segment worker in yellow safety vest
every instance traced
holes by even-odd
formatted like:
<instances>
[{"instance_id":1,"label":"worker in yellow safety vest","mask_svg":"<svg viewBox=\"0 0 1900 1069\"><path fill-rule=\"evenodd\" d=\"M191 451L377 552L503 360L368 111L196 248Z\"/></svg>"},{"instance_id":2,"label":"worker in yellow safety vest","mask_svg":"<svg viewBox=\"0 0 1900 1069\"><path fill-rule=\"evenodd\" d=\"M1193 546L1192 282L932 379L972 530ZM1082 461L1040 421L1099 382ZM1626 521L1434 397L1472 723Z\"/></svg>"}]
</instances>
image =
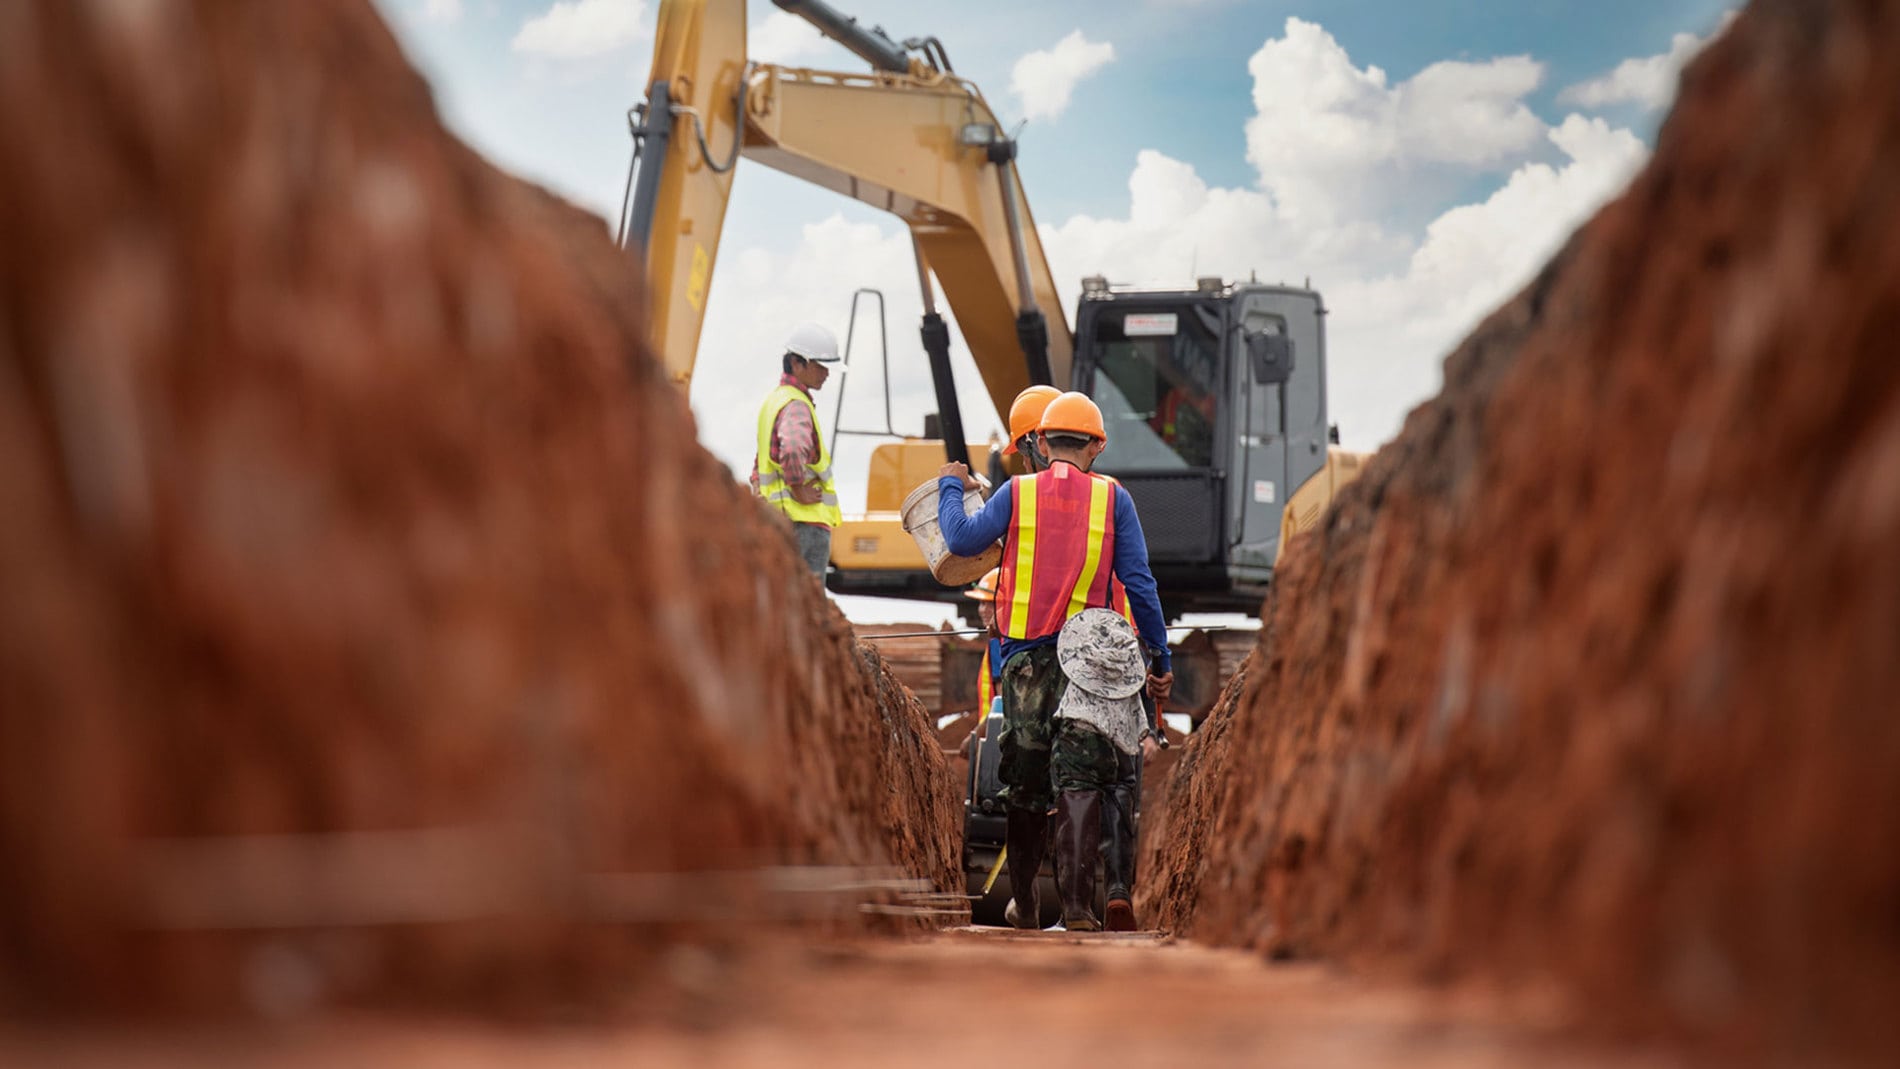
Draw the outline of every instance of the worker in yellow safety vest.
<instances>
[{"instance_id":1,"label":"worker in yellow safety vest","mask_svg":"<svg viewBox=\"0 0 1900 1069\"><path fill-rule=\"evenodd\" d=\"M1112 607L1118 590L1125 590L1141 641L1153 663L1146 690L1158 702L1165 702L1173 681L1162 612L1134 503L1123 486L1088 471L1107 444L1100 409L1082 393L1066 393L1049 402L1038 425L1037 440L1051 466L1038 473L1011 479L974 516L964 516L962 494L975 483L962 463L945 464L939 473L939 524L949 551L972 556L1001 539L1004 547L995 603L1004 661L1001 682L1005 724L999 742L1007 815L1006 839L1012 899L1005 916L1017 927L1035 927L1039 912L1036 885L1051 802L1057 808L1056 869L1065 928L1090 931L1101 926L1093 914L1094 869L1101 845L1103 796L1120 774L1112 754L1090 744L1089 754L1066 764L1077 773L1075 789L1063 788L1057 798L1051 775L1052 747L1059 742L1053 717L1068 682L1058 663L1056 641L1065 621L1089 607Z\"/></svg>"},{"instance_id":2,"label":"worker in yellow safety vest","mask_svg":"<svg viewBox=\"0 0 1900 1069\"><path fill-rule=\"evenodd\" d=\"M832 469L832 461L819 427L812 395L828 380L831 365L841 362L836 336L822 325L806 322L795 328L785 344L780 381L767 397L758 414L755 462L750 482L755 492L792 521L799 553L813 573L823 581L829 561L832 532L842 520Z\"/></svg>"},{"instance_id":3,"label":"worker in yellow safety vest","mask_svg":"<svg viewBox=\"0 0 1900 1069\"><path fill-rule=\"evenodd\" d=\"M989 715L996 694L995 683L1001 668L1001 649L997 631L994 600L1000 569L992 569L981 578L964 596L977 602L978 614L985 633L986 644L977 682L977 723L971 737L980 738L983 725Z\"/></svg>"}]
</instances>

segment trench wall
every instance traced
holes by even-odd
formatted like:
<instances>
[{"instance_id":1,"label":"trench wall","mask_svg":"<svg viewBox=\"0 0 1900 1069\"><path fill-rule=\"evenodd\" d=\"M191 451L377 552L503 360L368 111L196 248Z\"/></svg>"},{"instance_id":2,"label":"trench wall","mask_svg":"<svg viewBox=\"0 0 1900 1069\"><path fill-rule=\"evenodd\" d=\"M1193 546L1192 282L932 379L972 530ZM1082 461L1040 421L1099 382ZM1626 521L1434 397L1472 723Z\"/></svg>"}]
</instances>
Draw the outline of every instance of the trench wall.
<instances>
[{"instance_id":1,"label":"trench wall","mask_svg":"<svg viewBox=\"0 0 1900 1069\"><path fill-rule=\"evenodd\" d=\"M1317 530L1294 545L1263 612L1267 630L1246 676L1199 734L1167 788L1165 826L1147 842L1143 910L1196 939L1551 992L1592 1024L1775 1052L1891 1053L1900 1043L1892 1008L1900 995L1900 525L1900 65L1900 9L1891 4L1759 0L1691 66L1648 168L1531 283L1447 358L1443 393L1415 411Z\"/></svg>"},{"instance_id":2,"label":"trench wall","mask_svg":"<svg viewBox=\"0 0 1900 1069\"><path fill-rule=\"evenodd\" d=\"M780 866L878 866L957 890L958 797L920 706L850 631L797 561L788 535L697 442L687 404L644 347L639 280L600 221L498 172L443 131L430 96L368 4L81 4L28 0L0 8L0 644L0 1003L16 1011L181 1008L287 1010L332 1000L550 1004L598 998L651 961L674 932L766 917L852 925L856 907L791 906L830 899Z\"/></svg>"}]
</instances>

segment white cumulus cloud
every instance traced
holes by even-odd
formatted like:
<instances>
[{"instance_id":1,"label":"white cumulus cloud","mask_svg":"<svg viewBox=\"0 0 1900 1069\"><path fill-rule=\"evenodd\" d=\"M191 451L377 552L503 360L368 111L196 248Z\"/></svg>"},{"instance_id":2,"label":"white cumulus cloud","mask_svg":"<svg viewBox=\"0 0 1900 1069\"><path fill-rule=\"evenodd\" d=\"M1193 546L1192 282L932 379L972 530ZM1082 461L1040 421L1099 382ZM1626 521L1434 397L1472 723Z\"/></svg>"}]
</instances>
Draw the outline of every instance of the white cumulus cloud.
<instances>
[{"instance_id":1,"label":"white cumulus cloud","mask_svg":"<svg viewBox=\"0 0 1900 1069\"><path fill-rule=\"evenodd\" d=\"M1118 282L1184 284L1198 274L1243 278L1254 272L1267 281L1295 281L1402 264L1411 244L1369 220L1321 226L1300 225L1281 215L1270 195L1258 189L1209 187L1192 165L1153 150L1142 150L1128 181L1130 213L1123 219L1079 215L1041 230L1058 284L1066 288L1071 303L1082 276L1101 273Z\"/></svg>"},{"instance_id":2,"label":"white cumulus cloud","mask_svg":"<svg viewBox=\"0 0 1900 1069\"><path fill-rule=\"evenodd\" d=\"M1345 49L1318 24L1289 17L1282 37L1267 41L1249 62L1256 113L1246 124L1248 155L1266 189L1289 216L1316 219L1372 215L1420 181L1450 173L1505 169L1542 145L1546 127L1523 101L1542 81L1544 65L1526 56L1501 57L1482 62L1442 61L1393 86L1379 66L1356 67Z\"/></svg>"},{"instance_id":3,"label":"white cumulus cloud","mask_svg":"<svg viewBox=\"0 0 1900 1069\"><path fill-rule=\"evenodd\" d=\"M1626 59L1606 74L1566 87L1559 95L1559 102L1588 109L1597 109L1620 104L1634 104L1651 111L1660 110L1672 102L1681 71L1715 34L1707 38L1685 32L1674 35L1666 52L1649 56ZM1734 17L1732 12L1726 14L1716 32L1721 32Z\"/></svg>"},{"instance_id":4,"label":"white cumulus cloud","mask_svg":"<svg viewBox=\"0 0 1900 1069\"><path fill-rule=\"evenodd\" d=\"M446 24L458 21L463 16L463 7L462 0L422 0L422 14L428 21Z\"/></svg>"},{"instance_id":5,"label":"white cumulus cloud","mask_svg":"<svg viewBox=\"0 0 1900 1069\"><path fill-rule=\"evenodd\" d=\"M1078 83L1113 60L1115 56L1114 46L1107 42L1090 42L1078 28L1060 40L1050 49L1029 52L1017 60L1011 73L1011 91L1017 96L1026 119L1056 119L1066 109Z\"/></svg>"},{"instance_id":6,"label":"white cumulus cloud","mask_svg":"<svg viewBox=\"0 0 1900 1069\"><path fill-rule=\"evenodd\" d=\"M1525 163L1483 201L1453 207L1432 221L1402 270L1390 274L1334 277L1321 287L1329 303L1330 399L1334 418L1358 445L1376 444L1396 432L1406 411L1438 389L1441 359L1491 310L1528 282L1578 225L1626 185L1647 158L1647 148L1630 131L1573 113L1547 135L1565 159L1559 164Z\"/></svg>"},{"instance_id":7,"label":"white cumulus cloud","mask_svg":"<svg viewBox=\"0 0 1900 1069\"><path fill-rule=\"evenodd\" d=\"M1572 230L1631 177L1648 152L1634 135L1600 120L1571 114L1553 129L1530 113L1520 99L1541 77L1541 67L1525 59L1436 64L1394 88L1377 68L1358 68L1320 27L1292 20L1285 37L1268 42L1251 64L1257 114L1248 122L1249 154L1258 175L1254 188L1211 187L1191 165L1151 150L1141 152L1128 182L1129 208L1125 218L1076 217L1041 230L1057 277L1072 305L1080 276L1101 273L1117 281L1183 283L1201 274L1313 284L1327 301L1330 416L1350 446L1373 447L1396 433L1406 411L1437 389L1442 357L1491 309L1524 284ZM1481 200L1452 206L1414 228L1392 222L1384 211L1426 167L1504 171L1500 186ZM1261 151L1266 128L1276 129L1275 146L1301 139L1304 162ZM1441 118L1422 127L1404 116L1435 107ZM1301 93L1305 104L1292 106L1286 96Z\"/></svg>"},{"instance_id":8,"label":"white cumulus cloud","mask_svg":"<svg viewBox=\"0 0 1900 1069\"><path fill-rule=\"evenodd\" d=\"M748 57L756 61L791 66L806 64L823 55L827 40L811 23L786 11L774 9L748 31Z\"/></svg>"},{"instance_id":9,"label":"white cumulus cloud","mask_svg":"<svg viewBox=\"0 0 1900 1069\"><path fill-rule=\"evenodd\" d=\"M648 32L649 23L646 0L559 0L547 10L524 21L511 41L511 47L515 52L555 59L581 59L613 52L632 44Z\"/></svg>"}]
</instances>

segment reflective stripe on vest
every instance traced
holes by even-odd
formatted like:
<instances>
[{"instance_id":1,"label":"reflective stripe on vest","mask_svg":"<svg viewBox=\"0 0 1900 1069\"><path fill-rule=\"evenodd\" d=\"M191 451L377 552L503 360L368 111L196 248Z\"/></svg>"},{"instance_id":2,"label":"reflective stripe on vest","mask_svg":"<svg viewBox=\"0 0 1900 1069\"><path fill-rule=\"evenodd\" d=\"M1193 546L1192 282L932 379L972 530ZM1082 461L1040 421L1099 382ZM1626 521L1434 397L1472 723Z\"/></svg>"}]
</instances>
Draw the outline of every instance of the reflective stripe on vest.
<instances>
[{"instance_id":1,"label":"reflective stripe on vest","mask_svg":"<svg viewBox=\"0 0 1900 1069\"><path fill-rule=\"evenodd\" d=\"M1136 626L1131 604L1127 599L1125 586L1117 576L1112 579L1110 607L1128 621L1132 628Z\"/></svg>"},{"instance_id":2,"label":"reflective stripe on vest","mask_svg":"<svg viewBox=\"0 0 1900 1069\"><path fill-rule=\"evenodd\" d=\"M1126 619L1130 626L1139 630L1135 622L1132 606L1127 597L1125 586L1117 575L1111 579L1110 602L1108 606ZM1118 480L1109 475L1099 475L1113 486L1120 486Z\"/></svg>"},{"instance_id":3,"label":"reflective stripe on vest","mask_svg":"<svg viewBox=\"0 0 1900 1069\"><path fill-rule=\"evenodd\" d=\"M980 724L987 717L993 701L994 691L994 674L997 668L993 663L995 643L986 643L979 674L977 712Z\"/></svg>"},{"instance_id":4,"label":"reflective stripe on vest","mask_svg":"<svg viewBox=\"0 0 1900 1069\"><path fill-rule=\"evenodd\" d=\"M842 517L832 471L831 459L819 426L812 400L804 391L793 385L781 384L770 393L760 411L757 430L758 494L796 522L839 526ZM820 503L807 505L794 500L780 467L771 457L771 443L778 414L790 403L801 403L812 407L813 434L819 457L806 470L821 483L822 497Z\"/></svg>"},{"instance_id":5,"label":"reflective stripe on vest","mask_svg":"<svg viewBox=\"0 0 1900 1069\"><path fill-rule=\"evenodd\" d=\"M1004 635L1016 639L1040 638L1056 633L1069 617L1089 607L1113 605L1112 578L1114 537L1113 504L1116 484L1106 477L1094 476L1063 462L1046 471L1012 480L1013 523L1006 534L996 600Z\"/></svg>"}]
</instances>

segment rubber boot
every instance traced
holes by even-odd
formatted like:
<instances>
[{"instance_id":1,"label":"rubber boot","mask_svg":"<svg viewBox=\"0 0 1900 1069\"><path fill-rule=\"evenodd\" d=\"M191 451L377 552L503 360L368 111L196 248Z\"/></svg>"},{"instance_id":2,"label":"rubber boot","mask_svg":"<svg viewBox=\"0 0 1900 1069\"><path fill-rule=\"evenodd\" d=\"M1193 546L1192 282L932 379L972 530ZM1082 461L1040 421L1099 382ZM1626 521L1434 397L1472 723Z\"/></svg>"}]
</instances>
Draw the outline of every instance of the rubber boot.
<instances>
[{"instance_id":1,"label":"rubber boot","mask_svg":"<svg viewBox=\"0 0 1900 1069\"><path fill-rule=\"evenodd\" d=\"M1135 873L1136 851L1136 825L1134 817L1134 800L1139 791L1139 757L1120 756L1120 780L1106 792L1102 813L1102 860L1106 887L1105 928L1110 931L1135 931L1137 927L1131 899Z\"/></svg>"},{"instance_id":2,"label":"rubber boot","mask_svg":"<svg viewBox=\"0 0 1900 1069\"><path fill-rule=\"evenodd\" d=\"M1037 884L1045 846L1047 819L1046 812L1019 809L1012 806L1007 811L1006 839L1007 865L1011 882L1012 898L1005 910L1005 918L1014 928L1033 930L1040 929L1040 903Z\"/></svg>"},{"instance_id":3,"label":"rubber boot","mask_svg":"<svg viewBox=\"0 0 1900 1069\"><path fill-rule=\"evenodd\" d=\"M1064 928L1069 931L1097 931L1102 927L1092 911L1096 870L1101 846L1101 820L1103 792L1096 790L1062 792L1058 800L1056 838L1057 863L1056 867L1057 887L1061 899Z\"/></svg>"}]
</instances>

